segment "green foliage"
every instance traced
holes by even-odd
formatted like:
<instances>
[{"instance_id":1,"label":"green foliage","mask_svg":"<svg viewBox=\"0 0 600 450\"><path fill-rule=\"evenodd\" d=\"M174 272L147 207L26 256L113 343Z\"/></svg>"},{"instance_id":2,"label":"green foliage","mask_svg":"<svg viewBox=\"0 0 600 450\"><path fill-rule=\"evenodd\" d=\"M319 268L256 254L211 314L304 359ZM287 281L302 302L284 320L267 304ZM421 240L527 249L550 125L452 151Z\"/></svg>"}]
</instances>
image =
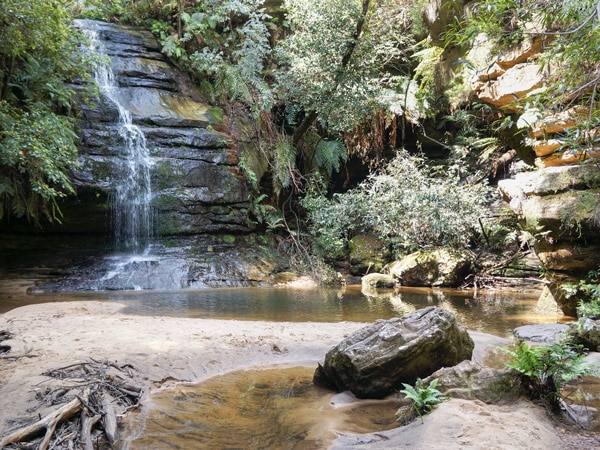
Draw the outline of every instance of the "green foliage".
<instances>
[{"instance_id":1,"label":"green foliage","mask_svg":"<svg viewBox=\"0 0 600 450\"><path fill-rule=\"evenodd\" d=\"M403 22L399 10L405 11L407 6L402 2L382 1L384 2L325 0L286 0L284 4L291 33L287 38L280 41L275 51L280 65L275 74L278 92L286 99L290 123L298 122L297 113L314 114L322 125L333 131L346 131L367 118L382 105L382 94L385 87L393 86L397 79L390 71L407 72L409 65L407 54L412 43L410 33L403 34L401 29L408 29L408 20L405 15ZM391 27L390 16L397 17L396 28Z\"/></svg>"},{"instance_id":2,"label":"green foliage","mask_svg":"<svg viewBox=\"0 0 600 450\"><path fill-rule=\"evenodd\" d=\"M35 220L42 214L51 220L57 218L58 209L55 200L74 193L69 176L70 170L77 160L77 149L74 143L76 137L72 130L72 123L65 117L54 114L45 109L32 106L24 110L10 107L6 101L1 101L0 106L0 219L5 211L17 216Z\"/></svg>"},{"instance_id":3,"label":"green foliage","mask_svg":"<svg viewBox=\"0 0 600 450\"><path fill-rule=\"evenodd\" d=\"M479 184L472 185L463 183L457 178L447 176L435 177L430 169L426 167L423 160L400 151L383 172L371 176L357 188L329 199L322 195L317 183L308 191L303 203L311 223L313 235L322 252L332 258L338 257L342 254L349 239L358 232L372 232L389 245L394 247L399 253L430 245L447 245L457 247L468 247L477 234L478 217L486 215L485 199L487 186Z\"/></svg>"},{"instance_id":4,"label":"green foliage","mask_svg":"<svg viewBox=\"0 0 600 450\"><path fill-rule=\"evenodd\" d=\"M439 62L443 52L443 48L430 45L425 41L421 41L416 48L422 48L415 52L412 56L418 63L413 76L416 79L420 80L419 89L421 96L432 92L432 85L434 85L434 80L436 67Z\"/></svg>"},{"instance_id":5,"label":"green foliage","mask_svg":"<svg viewBox=\"0 0 600 450\"><path fill-rule=\"evenodd\" d=\"M553 408L557 408L562 388L564 384L580 376L593 374L595 370L593 366L584 360L585 356L581 348L572 346L565 341L546 346L530 346L521 340L514 350L500 348L512 358L506 365L519 373L524 386L533 397L541 399Z\"/></svg>"},{"instance_id":6,"label":"green foliage","mask_svg":"<svg viewBox=\"0 0 600 450\"><path fill-rule=\"evenodd\" d=\"M267 64L271 54L270 31L272 18L264 12L261 0L219 0L199 3L190 11L179 10L179 29L169 29L164 22L154 23L153 30L160 38L163 45L163 52L169 56L177 58L195 72L198 78L207 77L212 80L215 92L226 97L230 100L239 100L249 107L254 117L258 117L259 113L270 109L273 103L273 93L265 77Z\"/></svg>"},{"instance_id":7,"label":"green foliage","mask_svg":"<svg viewBox=\"0 0 600 450\"><path fill-rule=\"evenodd\" d=\"M418 378L414 387L410 385L403 383L404 389L399 391L401 393L412 402L412 407L415 412L422 420L422 416L432 410L434 406L444 401L445 399L440 391L436 389L438 383L438 379L434 379L427 387L423 386L423 382L420 378Z\"/></svg>"},{"instance_id":8,"label":"green foliage","mask_svg":"<svg viewBox=\"0 0 600 450\"><path fill-rule=\"evenodd\" d=\"M340 163L348 161L348 152L344 143L339 140L331 140L318 138L316 145L314 145L314 158L317 168L323 169L325 173L328 177L331 177L332 173L339 171Z\"/></svg>"},{"instance_id":9,"label":"green foliage","mask_svg":"<svg viewBox=\"0 0 600 450\"><path fill-rule=\"evenodd\" d=\"M77 78L89 79L89 70L93 62L83 56L78 46L81 36L72 24L72 17L62 1L34 0L24 2L17 0L4 0L0 6L0 216L11 214L36 222L43 216L50 220L57 219L60 214L57 208L56 200L74 192L69 177L70 169L77 164L76 138L73 121L69 119L72 105L75 101L75 91L66 83Z\"/></svg>"},{"instance_id":10,"label":"green foliage","mask_svg":"<svg viewBox=\"0 0 600 450\"><path fill-rule=\"evenodd\" d=\"M271 165L273 176L273 184L274 190L278 195L284 189L288 189L295 186L299 183L296 167L296 152L295 148L292 144L291 140L283 136L278 136L277 141L271 156Z\"/></svg>"},{"instance_id":11,"label":"green foliage","mask_svg":"<svg viewBox=\"0 0 600 450\"><path fill-rule=\"evenodd\" d=\"M581 280L577 283L564 283L561 287L567 298L578 298L579 300L577 311L579 317L584 318L596 319L600 318L600 268L599 270L591 271L587 274L586 278Z\"/></svg>"},{"instance_id":12,"label":"green foliage","mask_svg":"<svg viewBox=\"0 0 600 450\"><path fill-rule=\"evenodd\" d=\"M114 22L126 23L136 25L143 25L150 21L163 21L183 7L184 0L145 0L141 1L131 0L77 0L72 7L73 13L76 17Z\"/></svg>"}]
</instances>

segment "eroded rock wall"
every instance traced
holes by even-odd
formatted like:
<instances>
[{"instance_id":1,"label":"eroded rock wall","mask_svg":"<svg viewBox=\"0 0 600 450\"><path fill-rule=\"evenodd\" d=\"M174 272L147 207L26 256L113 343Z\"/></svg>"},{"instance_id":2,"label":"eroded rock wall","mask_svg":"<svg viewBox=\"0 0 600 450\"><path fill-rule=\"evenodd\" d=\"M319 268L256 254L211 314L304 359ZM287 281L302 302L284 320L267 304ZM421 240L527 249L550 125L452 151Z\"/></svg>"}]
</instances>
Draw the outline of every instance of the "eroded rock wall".
<instances>
[{"instance_id":1,"label":"eroded rock wall","mask_svg":"<svg viewBox=\"0 0 600 450\"><path fill-rule=\"evenodd\" d=\"M571 105L563 110L544 111L537 109L524 109L525 100L545 90L549 71L555 68L542 65L538 60L552 37L532 25L532 33L522 42L512 48L499 51L485 35L479 35L471 49L464 54L450 55L439 65L448 66L456 80L464 80L466 92L463 98L488 103L503 114L512 116L517 124L517 133L524 138L516 153L530 163L516 166L511 179L499 181L499 189L504 198L519 218L524 229L536 237L535 252L545 268L563 275L580 275L598 268L600 261L600 168L598 162L600 147L593 145L583 148L567 138L569 132L576 131L589 137L588 142L597 142L598 129L578 130L579 123L589 117L589 109L583 105ZM441 45L442 27L449 25L448 12L460 9L459 14L470 14L469 5L455 0L431 0L424 14L431 31L431 43ZM446 84L441 89L448 89L451 83L446 76Z\"/></svg>"},{"instance_id":2,"label":"eroded rock wall","mask_svg":"<svg viewBox=\"0 0 600 450\"><path fill-rule=\"evenodd\" d=\"M144 133L153 163L151 167L152 205L154 212L154 233L159 236L241 232L249 231L247 215L249 206L247 185L238 167L238 154L224 124L223 112L202 102L185 76L167 62L152 34L136 28L90 21L80 21L81 28L94 27L106 50L118 87L118 95L123 105L131 112L133 122ZM101 228L98 222L105 222L104 229L110 228L109 203L115 187L115 169L123 143L119 131L117 106L109 100L102 98L83 106L80 153L82 167L74 171L78 192L102 208L95 209L103 216L96 219L95 229ZM68 217L78 211L66 211ZM86 191L97 195L85 196Z\"/></svg>"}]
</instances>

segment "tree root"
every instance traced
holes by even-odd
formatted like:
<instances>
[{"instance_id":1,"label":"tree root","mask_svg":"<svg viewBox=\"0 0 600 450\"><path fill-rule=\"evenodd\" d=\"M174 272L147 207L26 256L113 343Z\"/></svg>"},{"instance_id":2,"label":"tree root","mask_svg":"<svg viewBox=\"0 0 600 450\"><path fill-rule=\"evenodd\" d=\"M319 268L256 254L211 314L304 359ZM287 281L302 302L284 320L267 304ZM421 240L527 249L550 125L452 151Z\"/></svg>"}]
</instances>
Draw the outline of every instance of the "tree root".
<instances>
[{"instance_id":1,"label":"tree root","mask_svg":"<svg viewBox=\"0 0 600 450\"><path fill-rule=\"evenodd\" d=\"M129 365L120 366L113 363L93 361L88 363L79 363L45 372L53 386L37 392L36 397L42 401L40 406L70 399L57 409L34 423L13 431L0 439L0 450L4 448L21 448L33 446L42 450L50 448L80 448L91 450L100 446L111 447L119 439L118 417L137 405L144 391L134 383L133 367Z\"/></svg>"}]
</instances>

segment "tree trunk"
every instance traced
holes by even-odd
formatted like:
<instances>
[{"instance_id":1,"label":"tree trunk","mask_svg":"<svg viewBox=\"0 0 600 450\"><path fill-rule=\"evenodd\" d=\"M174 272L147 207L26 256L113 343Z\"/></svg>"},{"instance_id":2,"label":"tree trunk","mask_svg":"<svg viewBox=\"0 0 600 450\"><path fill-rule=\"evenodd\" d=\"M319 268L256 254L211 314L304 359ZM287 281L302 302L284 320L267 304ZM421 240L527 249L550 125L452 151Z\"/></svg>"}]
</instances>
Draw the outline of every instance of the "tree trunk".
<instances>
[{"instance_id":1,"label":"tree trunk","mask_svg":"<svg viewBox=\"0 0 600 450\"><path fill-rule=\"evenodd\" d=\"M45 450L47 449L53 434L58 423L68 419L82 409L82 401L77 397L70 402L64 405L59 409L33 424L20 429L4 437L0 442L0 449L9 444L24 440L39 433L45 429L46 431L44 438L38 450Z\"/></svg>"}]
</instances>

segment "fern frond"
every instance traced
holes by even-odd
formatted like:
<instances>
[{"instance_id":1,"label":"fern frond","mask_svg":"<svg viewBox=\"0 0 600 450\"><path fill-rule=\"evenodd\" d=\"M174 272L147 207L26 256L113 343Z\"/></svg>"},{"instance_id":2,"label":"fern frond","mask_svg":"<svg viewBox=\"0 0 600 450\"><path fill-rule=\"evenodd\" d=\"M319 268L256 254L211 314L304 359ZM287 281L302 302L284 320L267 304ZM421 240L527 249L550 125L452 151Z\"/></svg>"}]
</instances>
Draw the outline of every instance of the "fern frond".
<instances>
[{"instance_id":1,"label":"fern frond","mask_svg":"<svg viewBox=\"0 0 600 450\"><path fill-rule=\"evenodd\" d=\"M318 166L326 171L329 176L335 171L338 171L342 161L346 162L348 158L348 153L346 147L343 142L336 140L325 140L321 139L316 145L315 154L315 160Z\"/></svg>"}]
</instances>

